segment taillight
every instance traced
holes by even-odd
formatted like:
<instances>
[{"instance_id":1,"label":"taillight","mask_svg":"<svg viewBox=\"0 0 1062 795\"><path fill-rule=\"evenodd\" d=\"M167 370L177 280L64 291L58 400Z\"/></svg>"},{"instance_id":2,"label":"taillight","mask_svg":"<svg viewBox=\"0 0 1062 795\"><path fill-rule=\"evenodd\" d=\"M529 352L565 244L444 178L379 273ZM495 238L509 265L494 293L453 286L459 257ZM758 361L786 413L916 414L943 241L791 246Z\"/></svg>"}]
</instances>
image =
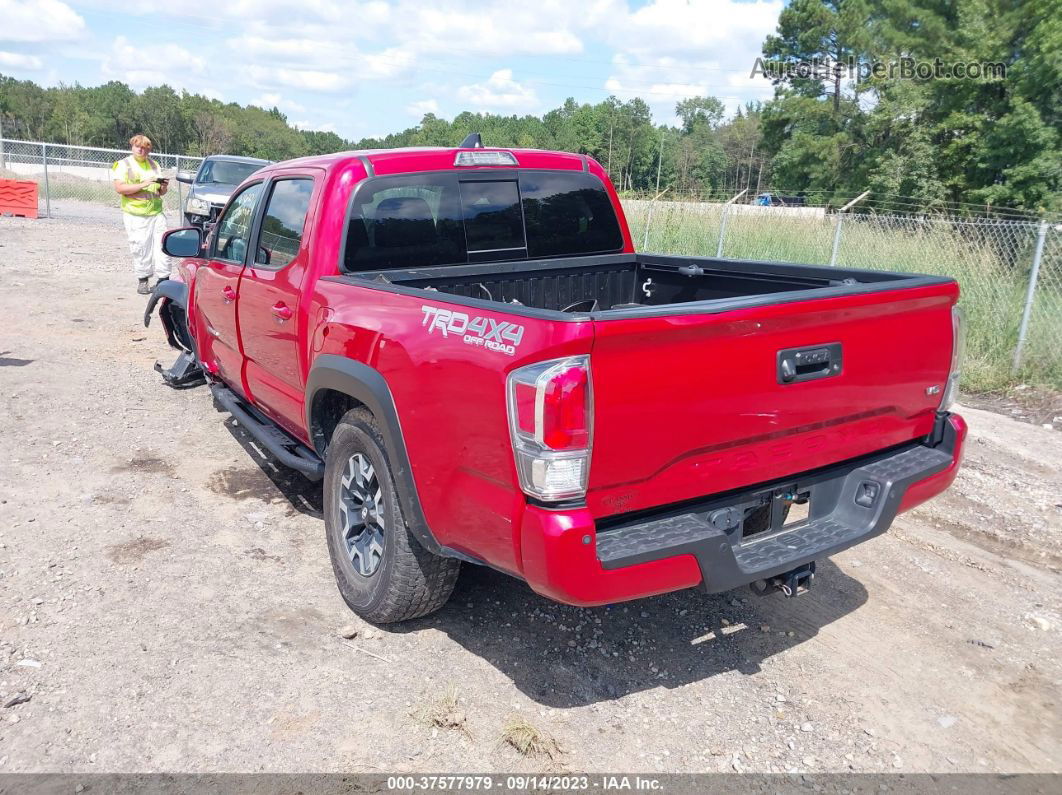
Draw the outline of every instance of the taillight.
<instances>
[{"instance_id":1,"label":"taillight","mask_svg":"<svg viewBox=\"0 0 1062 795\"><path fill-rule=\"evenodd\" d=\"M953 305L952 311L953 342L951 363L947 383L939 407L939 411L948 411L958 396L962 366L965 354L965 328L963 311L958 305Z\"/></svg>"},{"instance_id":2,"label":"taillight","mask_svg":"<svg viewBox=\"0 0 1062 795\"><path fill-rule=\"evenodd\" d=\"M507 386L510 428L520 485L526 493L544 500L557 500L583 496L586 490L592 432L592 395L588 356L577 356L541 362L518 369L509 374Z\"/></svg>"}]
</instances>

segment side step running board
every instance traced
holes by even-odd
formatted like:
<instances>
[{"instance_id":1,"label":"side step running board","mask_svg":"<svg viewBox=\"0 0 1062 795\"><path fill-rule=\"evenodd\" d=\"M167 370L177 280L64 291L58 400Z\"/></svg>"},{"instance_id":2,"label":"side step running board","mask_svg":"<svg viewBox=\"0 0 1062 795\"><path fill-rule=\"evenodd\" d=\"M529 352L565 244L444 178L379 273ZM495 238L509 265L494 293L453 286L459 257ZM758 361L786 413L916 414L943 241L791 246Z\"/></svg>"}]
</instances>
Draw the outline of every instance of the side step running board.
<instances>
[{"instance_id":1,"label":"side step running board","mask_svg":"<svg viewBox=\"0 0 1062 795\"><path fill-rule=\"evenodd\" d=\"M324 463L316 453L301 443L289 436L246 404L233 392L220 384L212 384L210 388L215 401L238 420L246 431L284 465L301 473L311 481L320 481L324 475Z\"/></svg>"}]
</instances>

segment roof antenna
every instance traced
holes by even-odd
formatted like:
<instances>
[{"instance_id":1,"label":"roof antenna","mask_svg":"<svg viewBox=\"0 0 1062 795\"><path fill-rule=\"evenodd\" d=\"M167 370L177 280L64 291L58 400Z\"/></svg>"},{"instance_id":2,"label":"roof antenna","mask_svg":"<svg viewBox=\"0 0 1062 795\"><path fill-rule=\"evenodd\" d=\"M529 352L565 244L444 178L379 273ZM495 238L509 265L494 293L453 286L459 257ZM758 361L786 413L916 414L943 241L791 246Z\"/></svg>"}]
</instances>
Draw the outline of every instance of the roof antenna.
<instances>
[{"instance_id":1,"label":"roof antenna","mask_svg":"<svg viewBox=\"0 0 1062 795\"><path fill-rule=\"evenodd\" d=\"M476 132L477 133L470 133L461 143L458 148L483 148L483 145L480 133Z\"/></svg>"}]
</instances>

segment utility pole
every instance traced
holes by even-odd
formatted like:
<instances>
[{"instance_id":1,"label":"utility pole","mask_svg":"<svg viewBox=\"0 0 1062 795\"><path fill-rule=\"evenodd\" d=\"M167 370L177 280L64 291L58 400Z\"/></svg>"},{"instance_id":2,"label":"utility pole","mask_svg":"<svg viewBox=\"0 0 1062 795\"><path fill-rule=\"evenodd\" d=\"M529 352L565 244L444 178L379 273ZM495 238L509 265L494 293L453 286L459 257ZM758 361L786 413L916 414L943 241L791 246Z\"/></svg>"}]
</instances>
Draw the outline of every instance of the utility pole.
<instances>
[{"instance_id":1,"label":"utility pole","mask_svg":"<svg viewBox=\"0 0 1062 795\"><path fill-rule=\"evenodd\" d=\"M664 139L664 130L661 130L660 143L658 153L658 166L656 182L656 192L659 193L661 172L662 154Z\"/></svg>"},{"instance_id":2,"label":"utility pole","mask_svg":"<svg viewBox=\"0 0 1062 795\"><path fill-rule=\"evenodd\" d=\"M649 207L646 222L642 250L645 251L648 249L649 237L653 212L655 204L660 197L671 188L665 188L664 191L658 192L649 203Z\"/></svg>"},{"instance_id":3,"label":"utility pole","mask_svg":"<svg viewBox=\"0 0 1062 795\"><path fill-rule=\"evenodd\" d=\"M870 193L870 190L864 192L838 210L836 216L836 224L831 256L829 264L831 267L836 265L841 238L841 233L843 218L843 214L849 209L867 197Z\"/></svg>"},{"instance_id":4,"label":"utility pole","mask_svg":"<svg viewBox=\"0 0 1062 795\"><path fill-rule=\"evenodd\" d=\"M725 202L722 213L716 256L717 259L722 258L724 248L727 222L730 206L742 197L748 190L742 190L741 192L733 196Z\"/></svg>"},{"instance_id":5,"label":"utility pole","mask_svg":"<svg viewBox=\"0 0 1062 795\"><path fill-rule=\"evenodd\" d=\"M664 138L664 130L661 131L660 143L658 153L658 165L656 183L656 196L651 200L648 211L647 216L642 249L647 251L653 210L656 201L662 194L660 191L661 165L662 161L662 153Z\"/></svg>"},{"instance_id":6,"label":"utility pole","mask_svg":"<svg viewBox=\"0 0 1062 795\"><path fill-rule=\"evenodd\" d=\"M746 178L746 183L745 185L746 191L750 189L751 185L751 174L753 166L753 159L756 147L756 141L754 139L751 147Z\"/></svg>"},{"instance_id":7,"label":"utility pole","mask_svg":"<svg viewBox=\"0 0 1062 795\"><path fill-rule=\"evenodd\" d=\"M610 115L610 125L609 144L607 165L606 170L608 171L610 179L612 178L611 165L611 159L613 139L613 130L614 124Z\"/></svg>"},{"instance_id":8,"label":"utility pole","mask_svg":"<svg viewBox=\"0 0 1062 795\"><path fill-rule=\"evenodd\" d=\"M1012 373L1017 374L1021 366L1022 356L1022 351L1026 341L1031 312L1035 296L1040 268L1048 225L1047 220L1040 220L1037 238L1024 308L1019 332L1019 336L1013 359Z\"/></svg>"}]
</instances>

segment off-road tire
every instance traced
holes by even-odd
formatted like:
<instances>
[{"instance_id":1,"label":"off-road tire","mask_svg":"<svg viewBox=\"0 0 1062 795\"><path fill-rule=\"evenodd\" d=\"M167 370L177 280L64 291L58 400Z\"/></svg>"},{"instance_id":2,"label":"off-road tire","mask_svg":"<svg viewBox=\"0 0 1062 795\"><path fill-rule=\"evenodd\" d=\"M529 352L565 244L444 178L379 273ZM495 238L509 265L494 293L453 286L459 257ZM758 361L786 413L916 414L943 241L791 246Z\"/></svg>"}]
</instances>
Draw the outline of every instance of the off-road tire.
<instances>
[{"instance_id":1,"label":"off-road tire","mask_svg":"<svg viewBox=\"0 0 1062 795\"><path fill-rule=\"evenodd\" d=\"M392 623L424 616L440 609L449 599L459 573L460 561L435 555L424 549L409 531L401 511L391 467L377 421L371 413L363 409L354 409L346 413L335 429L327 450L323 490L326 539L334 572L340 592L349 607L362 618L377 624ZM349 461L357 453L367 458L374 468L381 494L379 510L384 520L383 549L378 566L369 577L358 573L347 554L341 508L342 481Z\"/></svg>"}]
</instances>

